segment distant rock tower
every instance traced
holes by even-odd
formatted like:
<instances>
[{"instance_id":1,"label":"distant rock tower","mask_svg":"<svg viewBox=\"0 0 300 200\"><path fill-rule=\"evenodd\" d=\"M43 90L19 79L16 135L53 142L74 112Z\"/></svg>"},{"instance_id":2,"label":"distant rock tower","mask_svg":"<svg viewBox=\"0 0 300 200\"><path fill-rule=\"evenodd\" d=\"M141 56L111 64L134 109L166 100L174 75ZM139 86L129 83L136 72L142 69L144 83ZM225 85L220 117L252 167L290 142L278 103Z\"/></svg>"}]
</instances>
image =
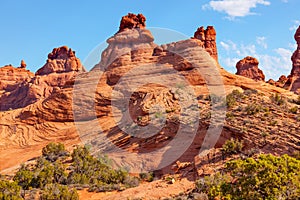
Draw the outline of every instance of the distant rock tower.
<instances>
[{"instance_id":1,"label":"distant rock tower","mask_svg":"<svg viewBox=\"0 0 300 200\"><path fill-rule=\"evenodd\" d=\"M207 49L206 50L216 61L218 64L218 55L216 41L216 32L213 26L208 26L207 29L203 29L205 28L202 26L197 29L197 30L194 34L194 38L197 39L199 39L203 44L203 48Z\"/></svg>"},{"instance_id":2,"label":"distant rock tower","mask_svg":"<svg viewBox=\"0 0 300 200\"><path fill-rule=\"evenodd\" d=\"M27 65L26 64L24 60L21 60L20 67L21 68L26 68Z\"/></svg>"},{"instance_id":3,"label":"distant rock tower","mask_svg":"<svg viewBox=\"0 0 300 200\"><path fill-rule=\"evenodd\" d=\"M300 94L300 26L299 26L295 33L294 37L297 43L297 48L293 54L291 58L293 65L291 72L291 73L288 77L288 79L283 87L298 94Z\"/></svg>"}]
</instances>

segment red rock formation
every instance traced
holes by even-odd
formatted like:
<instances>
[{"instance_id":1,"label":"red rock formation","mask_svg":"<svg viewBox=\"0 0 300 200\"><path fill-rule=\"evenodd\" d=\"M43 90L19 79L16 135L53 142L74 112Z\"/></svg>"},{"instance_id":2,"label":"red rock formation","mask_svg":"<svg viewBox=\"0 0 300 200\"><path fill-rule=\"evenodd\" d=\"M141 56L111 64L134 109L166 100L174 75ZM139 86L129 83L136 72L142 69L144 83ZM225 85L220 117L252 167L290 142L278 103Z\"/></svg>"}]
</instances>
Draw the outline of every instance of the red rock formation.
<instances>
[{"instance_id":1,"label":"red rock formation","mask_svg":"<svg viewBox=\"0 0 300 200\"><path fill-rule=\"evenodd\" d=\"M75 55L75 51L73 51L66 46L63 46L58 48L54 48L52 52L48 54L48 59L46 64L40 69L36 72L36 75L46 75L52 73L59 73L75 71L83 71L83 67L80 61Z\"/></svg>"},{"instance_id":2,"label":"red rock formation","mask_svg":"<svg viewBox=\"0 0 300 200\"><path fill-rule=\"evenodd\" d=\"M284 75L280 76L280 77L278 81L274 81L273 79L268 80L267 83L268 83L275 86L283 88L286 83L287 83L289 79Z\"/></svg>"},{"instance_id":3,"label":"red rock formation","mask_svg":"<svg viewBox=\"0 0 300 200\"><path fill-rule=\"evenodd\" d=\"M263 73L263 71L258 68L259 61L256 58L248 56L236 63L237 73L235 74L250 78L254 80L260 81L264 81L265 80L265 76Z\"/></svg>"},{"instance_id":4,"label":"red rock formation","mask_svg":"<svg viewBox=\"0 0 300 200\"><path fill-rule=\"evenodd\" d=\"M198 39L203 42L203 46L210 55L218 62L218 56L216 42L216 32L213 26L208 26L206 30L205 30L203 26L202 26L197 29L197 30L194 34L194 38L197 39Z\"/></svg>"},{"instance_id":5,"label":"red rock formation","mask_svg":"<svg viewBox=\"0 0 300 200\"><path fill-rule=\"evenodd\" d=\"M48 97L53 93L58 91L62 88L68 85L73 83L73 80L77 72L84 71L84 69L79 59L75 56L75 52L65 46L56 48L48 55L48 59L46 64L42 68L37 71L35 75L28 71L23 68L19 68L5 67L2 71L2 75L0 69L0 75L1 79L0 84L0 89L2 88L4 90L0 96L0 110L5 110L25 107L38 101L44 99Z\"/></svg>"},{"instance_id":6,"label":"red rock formation","mask_svg":"<svg viewBox=\"0 0 300 200\"><path fill-rule=\"evenodd\" d=\"M126 29L143 28L145 28L146 25L145 24L146 18L141 14L136 15L132 13L128 13L128 15L122 17L120 24L119 31L120 32Z\"/></svg>"},{"instance_id":7,"label":"red rock formation","mask_svg":"<svg viewBox=\"0 0 300 200\"><path fill-rule=\"evenodd\" d=\"M0 78L1 76L0 83L0 92L4 90L10 91L17 87L18 87L19 84L25 81L26 82L30 81L33 76L34 78L34 74L28 70L27 70L23 68L16 68L10 65L8 65L1 68L0 69Z\"/></svg>"},{"instance_id":8,"label":"red rock formation","mask_svg":"<svg viewBox=\"0 0 300 200\"><path fill-rule=\"evenodd\" d=\"M21 60L20 68L26 68L27 65L26 64L24 60Z\"/></svg>"},{"instance_id":9,"label":"red rock formation","mask_svg":"<svg viewBox=\"0 0 300 200\"><path fill-rule=\"evenodd\" d=\"M286 83L284 87L290 90L296 92L294 93L300 94L300 26L299 26L295 33L294 37L297 43L297 48L293 54L291 58L293 65L291 72L292 73L288 76L288 80Z\"/></svg>"}]
</instances>

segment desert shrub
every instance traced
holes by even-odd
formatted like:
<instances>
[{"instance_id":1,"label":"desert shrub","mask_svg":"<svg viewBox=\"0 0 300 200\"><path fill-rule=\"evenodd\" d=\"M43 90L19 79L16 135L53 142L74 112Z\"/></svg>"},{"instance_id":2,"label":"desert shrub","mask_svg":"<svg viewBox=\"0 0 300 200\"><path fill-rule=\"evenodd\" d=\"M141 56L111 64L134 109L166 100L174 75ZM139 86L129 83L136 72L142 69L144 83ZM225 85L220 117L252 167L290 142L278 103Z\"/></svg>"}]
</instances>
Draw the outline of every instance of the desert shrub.
<instances>
[{"instance_id":1,"label":"desert shrub","mask_svg":"<svg viewBox=\"0 0 300 200\"><path fill-rule=\"evenodd\" d=\"M108 163L110 162L104 157L96 158L90 154L88 147L82 147L78 146L73 152L71 156L72 156L72 171L69 175L67 181L70 184L81 184L100 185L102 186L106 184L108 185L119 184L124 184L125 179L129 176L128 172L123 169L113 169Z\"/></svg>"},{"instance_id":2,"label":"desert shrub","mask_svg":"<svg viewBox=\"0 0 300 200\"><path fill-rule=\"evenodd\" d=\"M289 200L297 199L300 195L300 176L299 172L300 168L300 161L296 159L286 155L279 157L274 156L270 154L266 155L262 154L257 159L251 158L234 160L227 162L224 170L225 175L218 173L198 181L196 185L198 190L199 191L207 193L210 199L236 199L251 200L256 199L260 200L267 199L291 199Z\"/></svg>"},{"instance_id":3,"label":"desert shrub","mask_svg":"<svg viewBox=\"0 0 300 200\"><path fill-rule=\"evenodd\" d=\"M274 94L272 94L270 98L273 103L275 103L275 104L280 106L285 104L286 102L284 98L278 93Z\"/></svg>"},{"instance_id":4,"label":"desert shrub","mask_svg":"<svg viewBox=\"0 0 300 200\"><path fill-rule=\"evenodd\" d=\"M258 91L255 89L248 89L244 90L244 95L248 96L254 94L258 94Z\"/></svg>"},{"instance_id":5,"label":"desert shrub","mask_svg":"<svg viewBox=\"0 0 300 200\"><path fill-rule=\"evenodd\" d=\"M233 95L229 94L228 96L227 94L226 100L226 104L228 108L229 106L229 108L234 106L236 104L236 100Z\"/></svg>"},{"instance_id":6,"label":"desert shrub","mask_svg":"<svg viewBox=\"0 0 300 200\"><path fill-rule=\"evenodd\" d=\"M298 110L298 108L299 107L295 106L291 108L290 111L291 113L296 114Z\"/></svg>"},{"instance_id":7,"label":"desert shrub","mask_svg":"<svg viewBox=\"0 0 300 200\"><path fill-rule=\"evenodd\" d=\"M98 158L92 155L87 147L79 147L75 148L71 155L72 159L69 165L63 164L67 159L47 159L49 154L54 155L60 155L58 156L65 155L58 152L64 152L64 147L56 144L47 145L48 150L44 150L44 156L37 159L35 164L27 165L22 165L16 174L13 179L19 186L26 190L33 188L38 188L44 190L48 184L49 185L55 187L61 188L59 185L75 184L79 186L100 187L96 190L101 190L101 188L108 188L133 187L138 185L137 181L130 177L128 171L124 169L113 169L108 158L104 156Z\"/></svg>"},{"instance_id":8,"label":"desert shrub","mask_svg":"<svg viewBox=\"0 0 300 200\"><path fill-rule=\"evenodd\" d=\"M58 162L51 162L42 157L40 157L34 166L30 167L23 165L21 167L18 171L14 177L14 181L24 189L35 188L44 188L45 185L55 183L59 183L63 184L65 183L67 178L67 174L65 168L65 166L61 163L57 161Z\"/></svg>"},{"instance_id":9,"label":"desert shrub","mask_svg":"<svg viewBox=\"0 0 300 200\"><path fill-rule=\"evenodd\" d=\"M28 188L32 187L32 182L34 175L34 174L28 167L23 164L22 164L20 168L15 175L13 179L16 183L24 189L30 189Z\"/></svg>"},{"instance_id":10,"label":"desert shrub","mask_svg":"<svg viewBox=\"0 0 300 200\"><path fill-rule=\"evenodd\" d=\"M275 120L271 120L273 121L270 121L270 125L273 126L277 125L278 123L279 122Z\"/></svg>"},{"instance_id":11,"label":"desert shrub","mask_svg":"<svg viewBox=\"0 0 300 200\"><path fill-rule=\"evenodd\" d=\"M264 109L260 106L262 105L258 105L254 103L251 104L247 106L246 106L245 110L248 115L254 115L258 113Z\"/></svg>"},{"instance_id":12,"label":"desert shrub","mask_svg":"<svg viewBox=\"0 0 300 200\"><path fill-rule=\"evenodd\" d=\"M226 141L223 145L221 150L223 155L231 155L235 154L240 153L243 147L243 143L241 141L233 139L232 137L231 139Z\"/></svg>"},{"instance_id":13,"label":"desert shrub","mask_svg":"<svg viewBox=\"0 0 300 200\"><path fill-rule=\"evenodd\" d=\"M57 160L58 158L66 156L69 154L68 151L65 150L65 148L64 144L60 143L56 143L52 142L50 143L42 149L42 155L48 160L52 162Z\"/></svg>"},{"instance_id":14,"label":"desert shrub","mask_svg":"<svg viewBox=\"0 0 300 200\"><path fill-rule=\"evenodd\" d=\"M43 200L59 200L57 199L64 200L78 200L79 198L76 189L69 189L67 186L58 184L47 184L42 192L40 199Z\"/></svg>"},{"instance_id":15,"label":"desert shrub","mask_svg":"<svg viewBox=\"0 0 300 200\"><path fill-rule=\"evenodd\" d=\"M213 199L216 197L221 197L223 196L222 189L223 185L228 182L230 182L231 178L229 175L223 175L219 172L216 173L216 174L204 177L203 179L200 179L196 181L196 188L198 192L202 192L208 195L209 199Z\"/></svg>"},{"instance_id":16,"label":"desert shrub","mask_svg":"<svg viewBox=\"0 0 300 200\"><path fill-rule=\"evenodd\" d=\"M238 101L244 97L243 93L242 93L238 90L233 90L231 93L226 96L226 104L228 108L229 106L229 108L234 106L236 103L236 101Z\"/></svg>"},{"instance_id":17,"label":"desert shrub","mask_svg":"<svg viewBox=\"0 0 300 200\"><path fill-rule=\"evenodd\" d=\"M152 182L154 178L154 176L153 172L143 172L145 173L140 173L139 176L141 180L145 181Z\"/></svg>"},{"instance_id":18,"label":"desert shrub","mask_svg":"<svg viewBox=\"0 0 300 200\"><path fill-rule=\"evenodd\" d=\"M3 200L20 200L24 198L21 198L21 187L15 182L10 181L6 180L0 180L0 199Z\"/></svg>"}]
</instances>

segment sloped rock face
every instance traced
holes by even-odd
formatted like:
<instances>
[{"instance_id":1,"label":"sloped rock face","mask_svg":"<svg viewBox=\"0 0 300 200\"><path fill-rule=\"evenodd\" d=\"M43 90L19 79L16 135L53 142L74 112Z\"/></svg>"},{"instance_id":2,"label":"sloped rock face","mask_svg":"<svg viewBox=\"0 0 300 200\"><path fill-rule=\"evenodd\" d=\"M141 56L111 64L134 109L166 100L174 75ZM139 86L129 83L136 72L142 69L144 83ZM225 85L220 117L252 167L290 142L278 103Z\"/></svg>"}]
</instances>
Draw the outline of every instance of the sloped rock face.
<instances>
[{"instance_id":1,"label":"sloped rock face","mask_svg":"<svg viewBox=\"0 0 300 200\"><path fill-rule=\"evenodd\" d=\"M46 64L40 69L36 72L36 75L45 75L53 73L62 73L66 72L83 71L83 67L80 61L75 55L75 51L72 51L72 49L67 47L68 46L63 46L58 48L54 48L52 52L48 54L48 59Z\"/></svg>"},{"instance_id":2,"label":"sloped rock face","mask_svg":"<svg viewBox=\"0 0 300 200\"><path fill-rule=\"evenodd\" d=\"M288 80L284 86L286 88L298 94L300 94L300 26L299 26L295 33L294 37L297 43L297 48L293 54L291 58L293 65L291 72L292 73L288 76Z\"/></svg>"},{"instance_id":3,"label":"sloped rock face","mask_svg":"<svg viewBox=\"0 0 300 200\"><path fill-rule=\"evenodd\" d=\"M0 69L0 78L1 76L0 83L0 91L2 90L6 90L10 91L16 88L19 84L23 82L27 82L31 80L34 76L34 74L28 70L22 67L16 68L12 66L8 65L1 68Z\"/></svg>"},{"instance_id":4,"label":"sloped rock face","mask_svg":"<svg viewBox=\"0 0 300 200\"><path fill-rule=\"evenodd\" d=\"M34 76L31 72L29 77L23 78L15 78L18 80L17 84L7 86L0 97L0 110L4 110L20 108L25 107L40 100L42 100L48 97L53 93L71 84L74 78L78 72L85 71L79 59L75 56L75 52L65 46L62 47L56 48L48 55L48 59L46 64L42 68L37 71ZM23 68L18 68L15 70L17 75L12 77L24 76L22 74L28 74L27 70ZM12 69L7 68L6 73Z\"/></svg>"},{"instance_id":5,"label":"sloped rock face","mask_svg":"<svg viewBox=\"0 0 300 200\"><path fill-rule=\"evenodd\" d=\"M218 55L216 41L216 32L213 26L208 26L207 29L203 29L205 28L202 26L197 29L197 30L194 34L194 38L200 40L202 43L202 47L205 48L208 53L218 62Z\"/></svg>"},{"instance_id":6,"label":"sloped rock face","mask_svg":"<svg viewBox=\"0 0 300 200\"><path fill-rule=\"evenodd\" d=\"M265 80L265 76L263 73L263 71L258 68L259 62L256 58L248 56L243 59L239 61L236 65L237 70L236 74L239 75L258 81L263 81Z\"/></svg>"}]
</instances>

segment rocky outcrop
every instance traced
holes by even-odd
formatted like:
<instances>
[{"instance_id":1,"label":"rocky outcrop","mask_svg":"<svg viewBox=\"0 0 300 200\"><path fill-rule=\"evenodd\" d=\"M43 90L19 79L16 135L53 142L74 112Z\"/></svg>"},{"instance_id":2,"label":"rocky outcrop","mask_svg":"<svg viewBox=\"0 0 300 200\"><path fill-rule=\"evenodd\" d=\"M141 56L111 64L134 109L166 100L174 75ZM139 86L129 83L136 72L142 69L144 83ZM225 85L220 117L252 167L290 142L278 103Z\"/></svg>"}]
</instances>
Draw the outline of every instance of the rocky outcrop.
<instances>
[{"instance_id":1,"label":"rocky outcrop","mask_svg":"<svg viewBox=\"0 0 300 200\"><path fill-rule=\"evenodd\" d=\"M17 87L18 87L19 84L23 82L29 82L34 76L34 74L28 70L27 70L24 68L16 68L10 65L3 66L5 67L0 68L0 78L1 76L0 83L0 91L1 93L5 91L11 91Z\"/></svg>"},{"instance_id":2,"label":"rocky outcrop","mask_svg":"<svg viewBox=\"0 0 300 200\"><path fill-rule=\"evenodd\" d=\"M1 83L0 81L1 86L4 90L0 97L0 110L6 110L20 108L25 107L38 101L44 99L48 97L53 93L57 92L63 88L68 86L74 82L74 79L77 73L84 71L84 69L79 59L75 56L75 52L65 46L61 46L63 47L56 48L48 55L48 59L46 64L42 68L37 71L35 75L30 72L24 68L19 68L5 67L2 71L3 75L1 75L1 71L0 69Z\"/></svg>"},{"instance_id":3,"label":"rocky outcrop","mask_svg":"<svg viewBox=\"0 0 300 200\"><path fill-rule=\"evenodd\" d=\"M299 26L295 33L294 37L297 43L297 48L293 54L291 58L293 65L291 72L292 73L288 76L288 80L284 86L286 88L298 94L300 94L300 26Z\"/></svg>"},{"instance_id":4,"label":"rocky outcrop","mask_svg":"<svg viewBox=\"0 0 300 200\"><path fill-rule=\"evenodd\" d=\"M83 71L83 67L80 61L75 55L75 51L72 51L72 49L67 47L68 46L63 46L58 48L54 48L52 52L48 54L48 59L46 64L40 69L36 72L36 75L45 75L53 73L60 73L76 71L76 72Z\"/></svg>"},{"instance_id":5,"label":"rocky outcrop","mask_svg":"<svg viewBox=\"0 0 300 200\"><path fill-rule=\"evenodd\" d=\"M216 32L213 26L208 26L207 29L203 29L205 28L202 26L197 29L197 30L194 34L194 38L200 40L202 43L203 48L205 48L208 53L218 62L218 55L216 41Z\"/></svg>"},{"instance_id":6,"label":"rocky outcrop","mask_svg":"<svg viewBox=\"0 0 300 200\"><path fill-rule=\"evenodd\" d=\"M145 15L139 14L137 15L132 13L128 13L128 15L122 17L120 24L119 31L120 32L121 32L127 29L133 29L137 28L141 29L146 27L145 23L146 19L144 16Z\"/></svg>"},{"instance_id":7,"label":"rocky outcrop","mask_svg":"<svg viewBox=\"0 0 300 200\"><path fill-rule=\"evenodd\" d=\"M263 71L258 68L259 62L256 58L249 56L248 56L243 59L239 61L236 65L237 70L236 74L239 75L258 81L263 81L265 80L265 76L263 73Z\"/></svg>"},{"instance_id":8,"label":"rocky outcrop","mask_svg":"<svg viewBox=\"0 0 300 200\"><path fill-rule=\"evenodd\" d=\"M275 86L283 88L286 83L287 83L288 79L285 75L281 75L279 79L276 81L275 81L272 79L268 80L267 83L268 83Z\"/></svg>"}]
</instances>

